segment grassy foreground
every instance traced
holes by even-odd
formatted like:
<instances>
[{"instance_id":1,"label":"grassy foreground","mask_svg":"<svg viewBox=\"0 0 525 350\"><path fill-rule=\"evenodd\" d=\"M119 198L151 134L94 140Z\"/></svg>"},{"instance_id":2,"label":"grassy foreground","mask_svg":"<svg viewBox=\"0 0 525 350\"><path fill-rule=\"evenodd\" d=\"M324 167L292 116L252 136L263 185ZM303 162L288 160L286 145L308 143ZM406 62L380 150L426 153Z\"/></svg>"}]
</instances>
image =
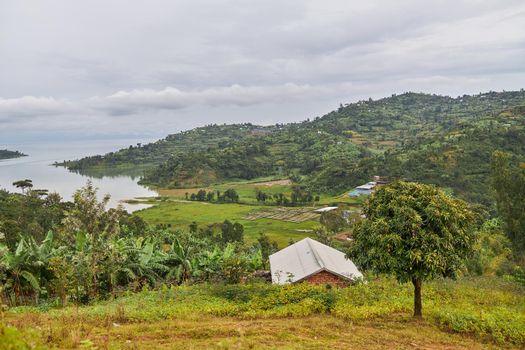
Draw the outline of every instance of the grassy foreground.
<instances>
[{"instance_id":1,"label":"grassy foreground","mask_svg":"<svg viewBox=\"0 0 525 350\"><path fill-rule=\"evenodd\" d=\"M305 284L282 287L259 283L233 286L207 285L164 287L157 291L146 291L126 294L116 299L78 308L70 307L61 309L31 308L15 308L4 314L4 323L9 325L0 331L0 349L10 349L9 344L17 341L29 348L74 348L131 349L154 348L266 348L365 349L398 348L454 349L521 348L525 345L525 292L522 287L499 278L470 278L457 281L441 280L424 285L424 320L412 320L412 291L409 285L398 285L395 281L382 279L344 289L333 289Z\"/></svg>"}]
</instances>

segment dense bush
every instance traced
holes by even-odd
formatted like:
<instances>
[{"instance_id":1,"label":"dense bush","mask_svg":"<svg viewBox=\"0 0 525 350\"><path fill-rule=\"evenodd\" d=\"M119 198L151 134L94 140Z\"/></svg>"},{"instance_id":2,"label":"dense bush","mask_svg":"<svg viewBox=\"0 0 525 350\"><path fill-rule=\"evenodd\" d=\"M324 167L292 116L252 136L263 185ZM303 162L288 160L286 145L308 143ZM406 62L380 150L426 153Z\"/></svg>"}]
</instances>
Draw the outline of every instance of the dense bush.
<instances>
[{"instance_id":1,"label":"dense bush","mask_svg":"<svg viewBox=\"0 0 525 350\"><path fill-rule=\"evenodd\" d=\"M33 212L46 214L52 209L58 219L49 222L47 234L43 238L25 231L25 221L16 222L15 228L22 232L17 236L8 230L7 235L0 235L0 304L16 305L49 303L86 303L90 301L112 297L126 290L139 290L143 287L157 287L164 283L178 284L189 281L196 282L206 281L236 283L251 273L266 266L270 254L276 246L262 235L256 244L243 244L243 225L226 220L221 226L221 234L217 235L212 231L197 232L197 227L191 227L192 233L149 227L139 218L118 209L105 210L109 196L98 202L96 189L89 183L74 194L74 203L53 202L53 206L48 209L47 200L36 196L30 191L23 195L11 195L0 191L0 204L4 193L12 206L0 207L0 220L4 211L13 216L26 212L25 206L17 204L31 201L34 207Z\"/></svg>"},{"instance_id":2,"label":"dense bush","mask_svg":"<svg viewBox=\"0 0 525 350\"><path fill-rule=\"evenodd\" d=\"M0 350L42 350L46 348L40 345L40 339L35 332L24 332L20 331L13 327L7 326L0 324Z\"/></svg>"}]
</instances>

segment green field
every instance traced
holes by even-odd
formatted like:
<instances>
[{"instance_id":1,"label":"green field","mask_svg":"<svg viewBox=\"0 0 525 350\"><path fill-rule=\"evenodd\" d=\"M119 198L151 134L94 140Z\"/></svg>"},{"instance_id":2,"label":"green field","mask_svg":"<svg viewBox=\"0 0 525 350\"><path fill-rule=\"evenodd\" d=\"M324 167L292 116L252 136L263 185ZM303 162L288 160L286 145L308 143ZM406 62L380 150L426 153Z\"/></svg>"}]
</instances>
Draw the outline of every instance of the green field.
<instances>
[{"instance_id":1,"label":"green field","mask_svg":"<svg viewBox=\"0 0 525 350\"><path fill-rule=\"evenodd\" d=\"M246 204L259 204L256 199L256 190L260 190L271 195L282 193L289 197L292 191L291 189L292 185L290 181L285 179L275 179L270 177L268 178L259 178L249 181L242 181L228 182L205 187L166 189L164 188L156 189L160 195L177 199L186 199L185 194L191 195L192 193L196 193L201 189L208 191L219 191L223 192L230 188L235 189L239 196L240 202ZM365 197L357 198L352 198L347 195L348 191L339 195L320 194L320 201L315 205L325 205L341 203L345 203L351 205L358 205L363 201ZM272 200L267 202L271 204Z\"/></svg>"},{"instance_id":2,"label":"green field","mask_svg":"<svg viewBox=\"0 0 525 350\"><path fill-rule=\"evenodd\" d=\"M307 236L307 233L298 231L299 230L310 230L319 225L319 221L307 221L300 223L294 223L278 220L267 219L249 220L244 219L249 213L255 210L263 210L275 207L261 206L254 206L239 204L215 204L203 202L178 202L167 201L159 203L151 208L136 212L141 217L150 224L169 224L173 228L179 228L186 229L193 221L197 222L199 226L203 226L218 223L222 223L225 219L241 223L244 227L245 240L248 242L254 242L261 233L265 233L273 240L277 241L280 247L287 246L289 239L299 240Z\"/></svg>"},{"instance_id":3,"label":"green field","mask_svg":"<svg viewBox=\"0 0 525 350\"><path fill-rule=\"evenodd\" d=\"M413 290L410 284L400 285L391 279L381 278L342 289L327 289L323 286L304 284L281 286L259 283L240 285L206 285L164 287L156 291L128 292L117 298L79 307L54 308L44 305L39 308L17 307L2 314L3 320L0 326L0 349L88 348L93 349L175 349L274 349L386 349L517 349L525 347L525 290L516 283L497 277L474 277L453 281L444 279L424 284L423 300L424 320L412 319Z\"/></svg>"},{"instance_id":4,"label":"green field","mask_svg":"<svg viewBox=\"0 0 525 350\"><path fill-rule=\"evenodd\" d=\"M245 238L247 242L254 242L261 233L265 233L273 240L277 241L280 247L287 246L290 239L299 240L311 234L303 230L311 230L320 225L318 220L310 220L299 223L264 218L255 220L246 220L247 215L251 212L278 208L269 201L265 204L256 202L255 194L258 189L270 194L283 193L290 196L292 183L287 179L261 178L250 181L240 181L224 183L202 188L157 189L162 200L149 198L148 202L156 206L135 213L141 217L147 222L154 225L160 224L169 225L173 228L187 229L194 220L201 227L228 220L239 222L245 227ZM197 192L201 189L208 191L218 191L223 192L231 188L235 189L239 196L239 204L221 204L186 200L186 194L190 195ZM319 203L303 207L312 209L330 205L346 204L356 208L361 204L365 197L357 199L348 197L346 193L339 196L321 195Z\"/></svg>"}]
</instances>

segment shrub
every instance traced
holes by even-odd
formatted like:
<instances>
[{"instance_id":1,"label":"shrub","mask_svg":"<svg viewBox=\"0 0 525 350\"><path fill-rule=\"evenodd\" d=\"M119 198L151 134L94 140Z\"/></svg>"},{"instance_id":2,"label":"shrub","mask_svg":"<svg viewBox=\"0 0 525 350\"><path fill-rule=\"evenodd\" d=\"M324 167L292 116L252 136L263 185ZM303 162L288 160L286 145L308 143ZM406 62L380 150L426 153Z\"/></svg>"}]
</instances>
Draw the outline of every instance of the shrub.
<instances>
[{"instance_id":1,"label":"shrub","mask_svg":"<svg viewBox=\"0 0 525 350\"><path fill-rule=\"evenodd\" d=\"M36 334L32 332L22 332L13 327L8 326L0 325L0 350L27 350L31 349L33 350L44 349L46 348L40 345L40 340Z\"/></svg>"}]
</instances>

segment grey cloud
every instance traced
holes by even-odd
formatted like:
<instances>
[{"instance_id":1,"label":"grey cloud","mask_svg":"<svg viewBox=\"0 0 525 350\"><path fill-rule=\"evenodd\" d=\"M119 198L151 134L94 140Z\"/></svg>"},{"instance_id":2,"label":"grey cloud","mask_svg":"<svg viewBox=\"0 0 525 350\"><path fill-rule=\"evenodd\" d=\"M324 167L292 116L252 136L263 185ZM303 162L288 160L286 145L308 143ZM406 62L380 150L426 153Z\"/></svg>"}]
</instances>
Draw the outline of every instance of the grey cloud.
<instances>
[{"instance_id":1,"label":"grey cloud","mask_svg":"<svg viewBox=\"0 0 525 350\"><path fill-rule=\"evenodd\" d=\"M0 134L22 124L52 128L85 128L90 123L106 130L145 130L166 124L173 128L190 127L209 122L252 121L281 122L283 118L303 119L333 108L340 102L349 102L370 96L379 97L409 90L432 92L452 95L489 90L522 88L525 72L525 32L522 27L525 5L522 0L453 0L433 1L407 0L392 1L324 0L255 1L217 0L154 0L146 2L131 2L124 0L95 0L80 2L54 0L50 3L27 0L0 3L0 122Z\"/></svg>"},{"instance_id":2,"label":"grey cloud","mask_svg":"<svg viewBox=\"0 0 525 350\"><path fill-rule=\"evenodd\" d=\"M230 105L243 107L267 103L278 103L283 101L302 100L328 94L333 91L333 87L317 87L288 83L278 86L247 86L235 85L224 87L217 87L201 90L183 90L172 87L167 87L161 90L146 89L126 91L120 91L104 97L94 97L84 100L73 101L69 100L60 100L50 97L43 97L25 96L20 98L6 99L0 99L0 119L8 119L14 117L22 117L27 119L78 113L84 120L86 116L121 115L137 114L144 111L159 110L176 110L199 106L206 106L217 107Z\"/></svg>"}]
</instances>

